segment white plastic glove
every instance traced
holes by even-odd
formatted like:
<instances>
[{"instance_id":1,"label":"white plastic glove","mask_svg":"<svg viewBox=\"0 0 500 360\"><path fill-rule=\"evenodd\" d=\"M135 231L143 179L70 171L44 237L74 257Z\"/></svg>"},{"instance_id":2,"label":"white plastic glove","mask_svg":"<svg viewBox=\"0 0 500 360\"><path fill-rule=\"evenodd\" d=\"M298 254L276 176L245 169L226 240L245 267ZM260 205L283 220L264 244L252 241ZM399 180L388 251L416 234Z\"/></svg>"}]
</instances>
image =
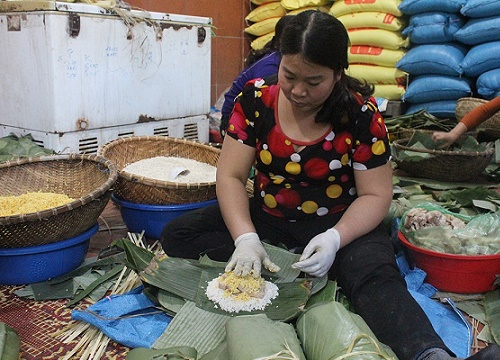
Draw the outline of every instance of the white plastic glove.
<instances>
[{"instance_id":1,"label":"white plastic glove","mask_svg":"<svg viewBox=\"0 0 500 360\"><path fill-rule=\"evenodd\" d=\"M339 232L334 228L326 230L326 231L315 236L305 248L298 262L294 263L292 267L313 276L321 277L327 274L335 259L337 251L339 250L341 241Z\"/></svg>"},{"instance_id":2,"label":"white plastic glove","mask_svg":"<svg viewBox=\"0 0 500 360\"><path fill-rule=\"evenodd\" d=\"M246 276L253 270L252 274L255 278L260 277L262 263L270 272L277 272L280 268L270 260L261 242L257 233L246 233L239 236L235 241L235 246L236 248L232 255L230 260L226 266L225 270L226 272L234 270L234 273L239 276Z\"/></svg>"}]
</instances>

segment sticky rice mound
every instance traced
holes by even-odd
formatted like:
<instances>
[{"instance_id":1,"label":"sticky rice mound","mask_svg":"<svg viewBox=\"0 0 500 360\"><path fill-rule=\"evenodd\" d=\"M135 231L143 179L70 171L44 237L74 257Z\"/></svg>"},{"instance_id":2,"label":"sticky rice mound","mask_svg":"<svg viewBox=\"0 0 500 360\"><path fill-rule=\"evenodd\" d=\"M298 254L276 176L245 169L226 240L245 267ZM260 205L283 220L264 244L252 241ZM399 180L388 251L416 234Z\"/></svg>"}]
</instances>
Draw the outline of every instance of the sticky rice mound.
<instances>
[{"instance_id":1,"label":"sticky rice mound","mask_svg":"<svg viewBox=\"0 0 500 360\"><path fill-rule=\"evenodd\" d=\"M227 272L208 282L206 294L209 299L214 302L216 306L227 312L236 313L243 311L264 310L266 306L270 304L272 300L278 296L278 287L274 284L265 280L261 277L256 278L251 274L244 276L238 276L231 272Z\"/></svg>"}]
</instances>

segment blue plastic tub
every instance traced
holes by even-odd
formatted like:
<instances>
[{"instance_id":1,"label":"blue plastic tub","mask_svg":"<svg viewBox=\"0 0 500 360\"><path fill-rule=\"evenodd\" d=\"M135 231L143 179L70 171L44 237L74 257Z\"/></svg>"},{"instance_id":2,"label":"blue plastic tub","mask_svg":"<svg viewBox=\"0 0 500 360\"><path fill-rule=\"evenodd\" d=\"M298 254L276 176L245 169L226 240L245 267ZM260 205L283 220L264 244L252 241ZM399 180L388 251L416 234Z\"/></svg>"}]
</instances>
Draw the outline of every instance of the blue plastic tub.
<instances>
[{"instance_id":1,"label":"blue plastic tub","mask_svg":"<svg viewBox=\"0 0 500 360\"><path fill-rule=\"evenodd\" d=\"M0 249L0 284L5 285L19 285L40 282L61 276L75 269L83 263L88 252L91 237L97 232L99 227L97 223L94 226L77 236L48 244L19 248L12 248Z\"/></svg>"},{"instance_id":2,"label":"blue plastic tub","mask_svg":"<svg viewBox=\"0 0 500 360\"><path fill-rule=\"evenodd\" d=\"M144 230L144 235L149 238L155 239L159 239L164 226L170 221L189 211L200 208L212 205L217 203L217 199L194 203L184 204L160 205L141 204L126 201L118 197L113 194L110 199L119 207L122 218L129 231L133 233L140 233Z\"/></svg>"}]
</instances>

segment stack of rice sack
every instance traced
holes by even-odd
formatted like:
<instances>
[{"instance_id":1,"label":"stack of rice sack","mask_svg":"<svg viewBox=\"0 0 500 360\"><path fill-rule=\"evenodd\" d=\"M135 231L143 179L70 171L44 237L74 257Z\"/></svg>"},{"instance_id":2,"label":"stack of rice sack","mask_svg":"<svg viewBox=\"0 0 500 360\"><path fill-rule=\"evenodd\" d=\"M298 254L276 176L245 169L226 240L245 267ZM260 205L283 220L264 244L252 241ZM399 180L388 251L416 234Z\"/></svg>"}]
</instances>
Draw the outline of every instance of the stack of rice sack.
<instances>
[{"instance_id":1,"label":"stack of rice sack","mask_svg":"<svg viewBox=\"0 0 500 360\"><path fill-rule=\"evenodd\" d=\"M334 0L281 0L281 4L287 11L287 15L295 15L303 11L308 10L320 10L328 13L330 7Z\"/></svg>"},{"instance_id":2,"label":"stack of rice sack","mask_svg":"<svg viewBox=\"0 0 500 360\"><path fill-rule=\"evenodd\" d=\"M476 91L479 96L489 100L500 95L500 1L496 0L467 0L465 4L460 11L467 19L465 25L455 33L455 39L469 47L468 51L460 65L464 75L475 80Z\"/></svg>"},{"instance_id":3,"label":"stack of rice sack","mask_svg":"<svg viewBox=\"0 0 500 360\"><path fill-rule=\"evenodd\" d=\"M348 30L351 45L349 49L349 74L357 79L364 80L375 85L375 92L374 96L391 100L399 101L404 93L408 75L403 71L396 68L396 64L405 54L410 42L403 36L402 31L406 25L403 15L398 7L402 0L374 0L367 2L357 1L335 0L330 8L329 13L341 21Z\"/></svg>"},{"instance_id":4,"label":"stack of rice sack","mask_svg":"<svg viewBox=\"0 0 500 360\"><path fill-rule=\"evenodd\" d=\"M333 0L251 0L251 4L255 6L245 18L248 25L244 31L253 37L251 44L252 50L260 50L273 38L275 26L281 17L285 15L294 15L302 11L315 9L327 12Z\"/></svg>"},{"instance_id":5,"label":"stack of rice sack","mask_svg":"<svg viewBox=\"0 0 500 360\"><path fill-rule=\"evenodd\" d=\"M454 117L457 100L462 97L471 96L472 92L472 80L463 74L461 64L468 50L467 46L455 40L455 36L465 24L465 18L460 14L460 10L465 4L467 0L402 0L399 8L404 14L409 16L409 25L402 31L410 40L410 48L403 58L396 64L397 68L410 74L410 82L402 99L409 104L406 114L414 113L423 109L435 116L441 118L449 118Z\"/></svg>"},{"instance_id":6,"label":"stack of rice sack","mask_svg":"<svg viewBox=\"0 0 500 360\"><path fill-rule=\"evenodd\" d=\"M244 31L253 37L253 39L250 45L253 50L260 50L273 38L275 26L279 19L286 14L286 10L281 4L280 0L251 0L251 3L256 6L245 18L246 22L249 24Z\"/></svg>"}]
</instances>

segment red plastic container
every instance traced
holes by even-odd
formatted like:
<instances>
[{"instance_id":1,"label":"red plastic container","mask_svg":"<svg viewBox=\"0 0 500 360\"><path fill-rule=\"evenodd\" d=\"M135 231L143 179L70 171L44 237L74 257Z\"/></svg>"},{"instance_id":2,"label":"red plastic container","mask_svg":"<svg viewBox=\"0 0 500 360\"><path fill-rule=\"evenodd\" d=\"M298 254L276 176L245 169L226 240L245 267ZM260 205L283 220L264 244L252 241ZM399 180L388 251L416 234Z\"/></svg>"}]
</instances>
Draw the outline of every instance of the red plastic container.
<instances>
[{"instance_id":1,"label":"red plastic container","mask_svg":"<svg viewBox=\"0 0 500 360\"><path fill-rule=\"evenodd\" d=\"M423 270L427 273L426 281L441 291L466 294L475 293L483 293L493 290L493 285L497 274L500 274L500 254L492 255L461 255L442 253L433 251L419 247L409 242L401 231L398 231L398 237L402 244L410 250L411 257L417 267Z\"/></svg>"}]
</instances>

